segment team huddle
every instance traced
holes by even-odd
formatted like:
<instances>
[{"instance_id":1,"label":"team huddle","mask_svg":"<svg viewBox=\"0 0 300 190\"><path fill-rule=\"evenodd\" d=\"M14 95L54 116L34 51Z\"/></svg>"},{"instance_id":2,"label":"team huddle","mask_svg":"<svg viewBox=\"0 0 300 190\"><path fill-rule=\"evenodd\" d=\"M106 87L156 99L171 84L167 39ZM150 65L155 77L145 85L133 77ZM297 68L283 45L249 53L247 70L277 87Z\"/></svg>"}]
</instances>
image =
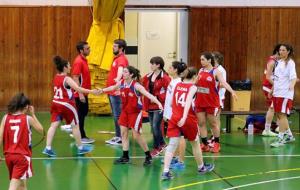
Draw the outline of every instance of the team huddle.
<instances>
[{"instance_id":1,"label":"team huddle","mask_svg":"<svg viewBox=\"0 0 300 190\"><path fill-rule=\"evenodd\" d=\"M222 66L224 57L218 52L205 52L200 54L201 68L198 72L196 68L189 67L183 61L173 61L167 73L164 69L164 60L160 57L154 57L150 60L152 72L141 79L139 70L125 63L113 63L116 75L106 88L90 90L79 85L69 75L71 68L70 63L59 56L55 56L53 60L58 72L53 79L53 87L54 93L51 106L51 125L47 133L46 146L42 153L51 157L57 156L52 147L53 135L63 119L71 127L71 131L76 142L78 155L82 155L92 151L91 146L85 145L82 140L82 135L79 128L79 122L77 110L73 96L75 91L81 93L98 95L102 93L115 94L120 95L121 105L120 113L116 122L120 127L120 135L108 142L122 145L123 155L113 163L117 164L125 164L130 163L129 148L129 131L132 131L133 139L137 141L145 153L144 166L152 165L152 159L165 150L163 171L161 176L161 180L169 180L173 178L170 168L185 168L184 161L186 139L190 142L197 165L197 173L202 174L214 170L214 164L203 162L202 152L208 152L217 153L221 151L220 138L220 116L221 110L224 106L225 93L226 89L232 96L234 101L238 98L235 92L226 81L226 71ZM0 131L0 143L4 148L4 153L11 180L10 189L26 188L26 179L32 176L31 159L32 152L31 147L31 126L43 135L44 132L42 126L35 116L34 110L30 103L29 99L22 94L17 94L8 105L8 112L2 120ZM266 91L267 102L269 107L264 135L275 136L270 130L270 125L275 111L279 129L278 139L270 146L277 147L295 140L288 125L287 118L292 105L295 84L297 79L294 62L291 58L292 48L285 44L279 44L276 48L266 67L263 90ZM148 112L153 135L153 149L151 152L141 132L142 126L143 110ZM124 41L116 40L114 46L120 50L116 56L124 56L124 45ZM161 125L166 125L165 136L169 139L168 146L165 142ZM207 122L211 129L212 137L208 138ZM28 110L31 116L27 116ZM120 42L123 46L119 46Z\"/></svg>"}]
</instances>

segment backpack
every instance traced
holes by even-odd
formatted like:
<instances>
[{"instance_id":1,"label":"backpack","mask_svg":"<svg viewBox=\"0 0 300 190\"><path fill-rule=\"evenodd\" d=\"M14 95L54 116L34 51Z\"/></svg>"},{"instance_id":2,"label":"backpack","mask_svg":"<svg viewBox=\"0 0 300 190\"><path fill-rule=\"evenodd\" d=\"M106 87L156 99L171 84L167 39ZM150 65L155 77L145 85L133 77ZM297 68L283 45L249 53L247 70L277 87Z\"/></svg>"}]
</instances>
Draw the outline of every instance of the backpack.
<instances>
[{"instance_id":1,"label":"backpack","mask_svg":"<svg viewBox=\"0 0 300 190\"><path fill-rule=\"evenodd\" d=\"M266 119L265 120L265 115L249 115L246 119L246 123L243 130L245 134L246 133L249 131L247 129L249 124L252 123L254 127L254 133L258 133L261 134L265 127L265 123ZM274 122L272 120L271 126L271 130L274 131L275 131L275 129L279 126Z\"/></svg>"}]
</instances>

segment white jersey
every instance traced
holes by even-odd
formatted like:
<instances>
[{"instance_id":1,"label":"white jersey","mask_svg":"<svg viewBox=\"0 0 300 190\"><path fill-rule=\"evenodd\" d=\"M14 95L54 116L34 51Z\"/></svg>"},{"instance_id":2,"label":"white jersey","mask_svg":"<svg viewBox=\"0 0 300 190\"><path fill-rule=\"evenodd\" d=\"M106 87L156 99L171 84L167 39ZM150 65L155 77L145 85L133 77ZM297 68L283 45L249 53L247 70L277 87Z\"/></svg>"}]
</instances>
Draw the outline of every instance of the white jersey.
<instances>
[{"instance_id":1,"label":"white jersey","mask_svg":"<svg viewBox=\"0 0 300 190\"><path fill-rule=\"evenodd\" d=\"M181 78L175 78L177 79L172 79L167 88L166 97L164 106L164 110L163 117L169 120L171 118L172 114L172 104L173 96L176 85L180 82L181 82Z\"/></svg>"},{"instance_id":2,"label":"white jersey","mask_svg":"<svg viewBox=\"0 0 300 190\"><path fill-rule=\"evenodd\" d=\"M293 91L289 90L289 86L290 86L292 80L297 78L297 76L295 67L295 63L291 58L287 63L283 60L279 60L276 67L275 68L273 78L274 76L274 89L273 96L276 97L281 97L293 100L294 94L294 89Z\"/></svg>"},{"instance_id":3,"label":"white jersey","mask_svg":"<svg viewBox=\"0 0 300 190\"><path fill-rule=\"evenodd\" d=\"M219 95L221 108L222 108L224 107L223 102L223 101L225 98L226 89L222 87L222 89L220 86L219 91ZM223 79L227 82L227 75L226 71L222 65L220 65L217 67L218 71L222 74Z\"/></svg>"}]
</instances>

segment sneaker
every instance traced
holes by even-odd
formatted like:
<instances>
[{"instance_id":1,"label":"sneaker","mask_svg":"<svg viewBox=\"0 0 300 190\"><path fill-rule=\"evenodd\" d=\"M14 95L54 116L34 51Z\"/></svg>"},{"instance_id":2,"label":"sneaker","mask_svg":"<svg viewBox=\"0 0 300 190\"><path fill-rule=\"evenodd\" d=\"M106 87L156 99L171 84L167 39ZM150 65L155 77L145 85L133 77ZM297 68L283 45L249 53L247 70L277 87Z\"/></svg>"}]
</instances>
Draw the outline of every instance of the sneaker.
<instances>
[{"instance_id":1,"label":"sneaker","mask_svg":"<svg viewBox=\"0 0 300 190\"><path fill-rule=\"evenodd\" d=\"M206 145L202 143L201 142L200 147L203 153L204 152L210 152L210 148L209 145Z\"/></svg>"},{"instance_id":2,"label":"sneaker","mask_svg":"<svg viewBox=\"0 0 300 190\"><path fill-rule=\"evenodd\" d=\"M176 163L179 162L178 157L173 157L171 161L171 165ZM164 158L161 159L161 164L164 164Z\"/></svg>"},{"instance_id":3,"label":"sneaker","mask_svg":"<svg viewBox=\"0 0 300 190\"><path fill-rule=\"evenodd\" d=\"M90 144L95 142L95 140L90 138L85 137L87 138L82 138L81 141L82 144Z\"/></svg>"},{"instance_id":4,"label":"sneaker","mask_svg":"<svg viewBox=\"0 0 300 190\"><path fill-rule=\"evenodd\" d=\"M148 157L148 155L145 159L144 163L142 164L145 166L151 165L152 163L152 157Z\"/></svg>"},{"instance_id":5,"label":"sneaker","mask_svg":"<svg viewBox=\"0 0 300 190\"><path fill-rule=\"evenodd\" d=\"M70 133L72 133L72 126L70 125L61 125L60 129L65 132Z\"/></svg>"},{"instance_id":6,"label":"sneaker","mask_svg":"<svg viewBox=\"0 0 300 190\"><path fill-rule=\"evenodd\" d=\"M83 148L82 149L78 149L77 151L77 155L82 155L90 152L94 149L93 148L92 146L83 146Z\"/></svg>"},{"instance_id":7,"label":"sneaker","mask_svg":"<svg viewBox=\"0 0 300 190\"><path fill-rule=\"evenodd\" d=\"M284 143L288 143L293 142L295 141L295 137L293 136L288 135L284 135Z\"/></svg>"},{"instance_id":8,"label":"sneaker","mask_svg":"<svg viewBox=\"0 0 300 190\"><path fill-rule=\"evenodd\" d=\"M211 147L210 152L215 153L219 153L221 148L220 147L220 143L216 142L213 142L213 143Z\"/></svg>"},{"instance_id":9,"label":"sneaker","mask_svg":"<svg viewBox=\"0 0 300 190\"><path fill-rule=\"evenodd\" d=\"M128 164L129 162L129 158L126 158L122 156L123 157L121 157L113 162L115 163L113 164Z\"/></svg>"},{"instance_id":10,"label":"sneaker","mask_svg":"<svg viewBox=\"0 0 300 190\"><path fill-rule=\"evenodd\" d=\"M214 164L204 163L205 164L201 167L203 168L198 169L198 173L200 174L204 174L208 172L211 172L214 168Z\"/></svg>"},{"instance_id":11,"label":"sneaker","mask_svg":"<svg viewBox=\"0 0 300 190\"><path fill-rule=\"evenodd\" d=\"M278 135L270 130L263 130L262 135L268 137L274 137L278 136Z\"/></svg>"},{"instance_id":12,"label":"sneaker","mask_svg":"<svg viewBox=\"0 0 300 190\"><path fill-rule=\"evenodd\" d=\"M270 144L270 146L276 148L280 146L283 146L285 144L285 140L283 139L278 138L277 140Z\"/></svg>"},{"instance_id":13,"label":"sneaker","mask_svg":"<svg viewBox=\"0 0 300 190\"><path fill-rule=\"evenodd\" d=\"M56 155L56 154L52 149L48 150L47 148L43 148L45 149L41 152L44 154L49 156L50 157L55 157Z\"/></svg>"},{"instance_id":14,"label":"sneaker","mask_svg":"<svg viewBox=\"0 0 300 190\"><path fill-rule=\"evenodd\" d=\"M165 149L166 149L167 145L168 144L163 144L165 145L161 145L158 149L161 154Z\"/></svg>"},{"instance_id":15,"label":"sneaker","mask_svg":"<svg viewBox=\"0 0 300 190\"><path fill-rule=\"evenodd\" d=\"M166 180L170 180L174 178L170 171L168 172L163 172L161 176L161 180L164 180L162 181Z\"/></svg>"},{"instance_id":16,"label":"sneaker","mask_svg":"<svg viewBox=\"0 0 300 190\"><path fill-rule=\"evenodd\" d=\"M150 153L152 157L153 158L159 155L160 153L159 149L154 148Z\"/></svg>"},{"instance_id":17,"label":"sneaker","mask_svg":"<svg viewBox=\"0 0 300 190\"><path fill-rule=\"evenodd\" d=\"M172 164L170 165L170 169L181 170L182 170L186 167L185 166L184 162L178 162L174 164Z\"/></svg>"},{"instance_id":18,"label":"sneaker","mask_svg":"<svg viewBox=\"0 0 300 190\"><path fill-rule=\"evenodd\" d=\"M113 137L112 139L105 141L106 144L115 145L122 145L122 141L120 137Z\"/></svg>"}]
</instances>

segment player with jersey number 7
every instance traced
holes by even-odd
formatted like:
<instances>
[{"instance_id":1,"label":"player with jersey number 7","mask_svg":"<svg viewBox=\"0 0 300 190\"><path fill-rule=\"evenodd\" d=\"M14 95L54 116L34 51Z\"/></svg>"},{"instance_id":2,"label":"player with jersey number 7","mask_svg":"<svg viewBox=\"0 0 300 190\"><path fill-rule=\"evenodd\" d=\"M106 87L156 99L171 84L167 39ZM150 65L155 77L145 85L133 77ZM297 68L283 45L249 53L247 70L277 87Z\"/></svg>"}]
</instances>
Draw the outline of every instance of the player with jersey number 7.
<instances>
[{"instance_id":1,"label":"player with jersey number 7","mask_svg":"<svg viewBox=\"0 0 300 190\"><path fill-rule=\"evenodd\" d=\"M9 174L10 181L9 190L27 189L26 180L32 177L33 175L31 158L32 154L31 137L31 127L41 134L45 133L42 126L36 117L33 106L30 106L30 101L23 93L19 93L11 99L8 105L8 113L3 117L0 128L0 147L3 143L3 152L5 156L5 159ZM27 112L29 112L31 116L27 115Z\"/></svg>"}]
</instances>

